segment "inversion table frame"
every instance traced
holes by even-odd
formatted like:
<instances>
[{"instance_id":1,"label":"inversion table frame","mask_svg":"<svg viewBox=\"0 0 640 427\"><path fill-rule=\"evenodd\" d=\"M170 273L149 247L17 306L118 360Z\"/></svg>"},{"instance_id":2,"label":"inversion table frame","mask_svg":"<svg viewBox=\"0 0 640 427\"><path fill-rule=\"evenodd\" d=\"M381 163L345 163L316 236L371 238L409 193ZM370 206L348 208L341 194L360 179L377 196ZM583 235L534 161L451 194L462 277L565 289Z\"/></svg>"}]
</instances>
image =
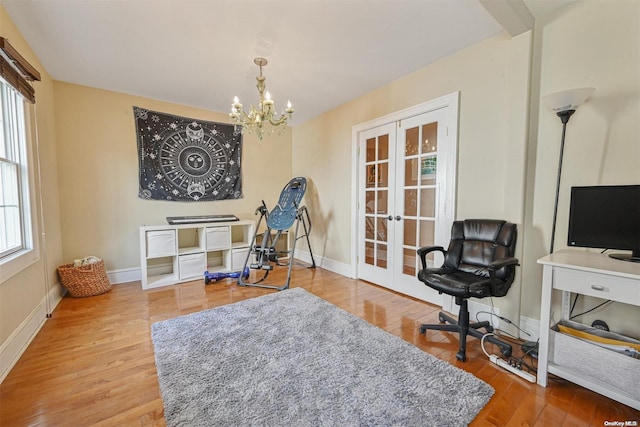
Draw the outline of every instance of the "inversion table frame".
<instances>
[{"instance_id":1,"label":"inversion table frame","mask_svg":"<svg viewBox=\"0 0 640 427\"><path fill-rule=\"evenodd\" d=\"M291 274L297 241L305 237L311 258L311 269L316 267L309 239L309 234L311 230L311 222L306 206L299 206L306 190L306 179L302 177L295 177L282 190L278 204L269 212L264 201L256 210L255 215L260 214L251 245L251 249L246 256L242 271L248 267L253 270L264 270L263 277L254 282L245 282L243 275L238 278L238 286L250 286L282 290L287 289L290 284ZM286 282L281 286L265 284L264 281L275 266L288 266ZM295 223L293 240L291 250L283 251L277 251L276 246L284 231L289 230ZM264 218L267 228L263 233L261 243L257 242L261 223ZM288 263L281 263L277 257L287 255ZM300 224L304 227L304 234L298 236ZM253 255L253 263L249 262Z\"/></svg>"}]
</instances>

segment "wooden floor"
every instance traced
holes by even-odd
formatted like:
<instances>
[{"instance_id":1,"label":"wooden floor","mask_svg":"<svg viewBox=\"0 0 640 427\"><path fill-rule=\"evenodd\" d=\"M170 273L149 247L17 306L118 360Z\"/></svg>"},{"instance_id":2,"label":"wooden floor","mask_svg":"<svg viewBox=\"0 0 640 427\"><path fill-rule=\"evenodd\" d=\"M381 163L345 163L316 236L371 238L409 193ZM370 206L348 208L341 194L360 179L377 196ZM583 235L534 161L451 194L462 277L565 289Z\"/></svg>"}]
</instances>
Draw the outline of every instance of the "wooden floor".
<instances>
[{"instance_id":1,"label":"wooden floor","mask_svg":"<svg viewBox=\"0 0 640 427\"><path fill-rule=\"evenodd\" d=\"M154 322L274 292L269 289L238 287L232 279L204 286L203 280L143 292L138 282L117 285L107 294L86 298L64 298L11 372L0 386L0 426L165 426L149 327ZM300 287L400 337L422 349L473 374L493 386L495 395L474 421L472 426L604 426L606 421L640 421L640 412L563 380L551 379L547 389L527 382L489 363L481 350L479 340L469 338L467 363L456 361L457 339L453 333L428 331L426 337L417 332L422 322L437 322L437 308L362 281L349 279L319 268L314 270L296 266L293 273L292 287ZM283 277L275 271L275 278Z\"/></svg>"}]
</instances>

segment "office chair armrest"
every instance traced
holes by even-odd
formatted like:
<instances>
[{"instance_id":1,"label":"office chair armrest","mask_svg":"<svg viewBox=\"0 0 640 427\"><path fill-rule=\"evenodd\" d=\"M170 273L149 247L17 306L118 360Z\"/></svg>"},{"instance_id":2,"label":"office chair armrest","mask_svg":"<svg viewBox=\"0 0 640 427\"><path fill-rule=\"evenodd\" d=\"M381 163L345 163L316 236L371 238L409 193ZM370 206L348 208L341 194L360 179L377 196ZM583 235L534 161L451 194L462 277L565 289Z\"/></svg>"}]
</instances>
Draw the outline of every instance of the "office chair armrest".
<instances>
[{"instance_id":1,"label":"office chair armrest","mask_svg":"<svg viewBox=\"0 0 640 427\"><path fill-rule=\"evenodd\" d=\"M491 291L493 296L498 296L499 294L497 287L497 283L495 277L495 272L500 269L512 265L519 265L519 260L513 257L507 257L494 260L487 268L489 272L490 277L491 281Z\"/></svg>"},{"instance_id":2,"label":"office chair armrest","mask_svg":"<svg viewBox=\"0 0 640 427\"><path fill-rule=\"evenodd\" d=\"M489 272L494 272L499 269L510 265L519 265L519 260L513 257L509 257L505 258L502 258L494 260L488 267Z\"/></svg>"},{"instance_id":3,"label":"office chair armrest","mask_svg":"<svg viewBox=\"0 0 640 427\"><path fill-rule=\"evenodd\" d=\"M422 268L425 269L427 268L426 257L427 254L434 251L438 251L444 253L442 254L446 254L446 252L442 246L426 246L418 249L417 248L417 253L420 258L422 264Z\"/></svg>"}]
</instances>

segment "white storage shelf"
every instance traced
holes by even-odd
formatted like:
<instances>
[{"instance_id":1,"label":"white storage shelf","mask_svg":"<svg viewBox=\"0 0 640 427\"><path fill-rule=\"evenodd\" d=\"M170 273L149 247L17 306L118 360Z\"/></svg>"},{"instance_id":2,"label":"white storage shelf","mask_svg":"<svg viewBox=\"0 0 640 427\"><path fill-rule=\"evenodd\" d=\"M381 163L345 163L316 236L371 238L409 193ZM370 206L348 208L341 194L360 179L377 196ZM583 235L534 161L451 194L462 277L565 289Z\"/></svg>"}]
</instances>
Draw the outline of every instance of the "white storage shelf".
<instances>
[{"instance_id":1,"label":"white storage shelf","mask_svg":"<svg viewBox=\"0 0 640 427\"><path fill-rule=\"evenodd\" d=\"M141 283L143 289L147 289L170 285L204 277L204 271L239 271L243 266L239 262L239 254L249 250L256 223L250 219L230 222L148 226L140 226Z\"/></svg>"},{"instance_id":2,"label":"white storage shelf","mask_svg":"<svg viewBox=\"0 0 640 427\"><path fill-rule=\"evenodd\" d=\"M640 376L638 376L640 361L614 352L558 332L551 326L552 296L555 291L562 291L562 320L569 321L571 293L594 296L640 307L640 264L612 259L603 254L570 250L560 250L537 261L543 265L543 280L541 304L539 352L537 374L537 383L546 387L548 373L554 374L636 409L640 411L640 392L637 386Z\"/></svg>"}]
</instances>

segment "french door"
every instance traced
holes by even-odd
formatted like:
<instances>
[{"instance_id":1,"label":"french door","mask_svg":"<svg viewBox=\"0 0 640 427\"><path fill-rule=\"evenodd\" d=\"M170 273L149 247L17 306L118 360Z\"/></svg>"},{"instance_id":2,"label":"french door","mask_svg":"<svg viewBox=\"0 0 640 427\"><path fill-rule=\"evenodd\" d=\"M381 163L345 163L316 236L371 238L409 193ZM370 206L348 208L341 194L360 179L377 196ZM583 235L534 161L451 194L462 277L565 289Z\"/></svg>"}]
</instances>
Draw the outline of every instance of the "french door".
<instances>
[{"instance_id":1,"label":"french door","mask_svg":"<svg viewBox=\"0 0 640 427\"><path fill-rule=\"evenodd\" d=\"M450 227L454 218L456 138L451 133L450 112L446 107L358 132L358 252L357 257L358 277L402 293L442 306L443 297L417 280L417 273L422 265L416 254L417 247L431 245L447 245L450 237ZM428 260L429 265L438 265L442 262L440 254L430 254Z\"/></svg>"}]
</instances>

